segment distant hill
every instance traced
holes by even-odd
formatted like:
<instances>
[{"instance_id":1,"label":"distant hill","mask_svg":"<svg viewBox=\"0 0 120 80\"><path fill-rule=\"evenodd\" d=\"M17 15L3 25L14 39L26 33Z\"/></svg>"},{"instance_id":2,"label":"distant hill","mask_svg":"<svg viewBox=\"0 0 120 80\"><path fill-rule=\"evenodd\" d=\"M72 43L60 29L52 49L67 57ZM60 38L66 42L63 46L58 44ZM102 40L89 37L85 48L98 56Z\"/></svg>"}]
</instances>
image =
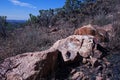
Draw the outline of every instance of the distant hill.
<instances>
[{"instance_id":1,"label":"distant hill","mask_svg":"<svg viewBox=\"0 0 120 80\"><path fill-rule=\"evenodd\" d=\"M25 24L26 20L7 20L8 24L7 26L10 30L10 27L12 29L16 28L21 27Z\"/></svg>"},{"instance_id":2,"label":"distant hill","mask_svg":"<svg viewBox=\"0 0 120 80\"><path fill-rule=\"evenodd\" d=\"M25 20L7 20L7 22L12 23L25 23L27 21Z\"/></svg>"}]
</instances>

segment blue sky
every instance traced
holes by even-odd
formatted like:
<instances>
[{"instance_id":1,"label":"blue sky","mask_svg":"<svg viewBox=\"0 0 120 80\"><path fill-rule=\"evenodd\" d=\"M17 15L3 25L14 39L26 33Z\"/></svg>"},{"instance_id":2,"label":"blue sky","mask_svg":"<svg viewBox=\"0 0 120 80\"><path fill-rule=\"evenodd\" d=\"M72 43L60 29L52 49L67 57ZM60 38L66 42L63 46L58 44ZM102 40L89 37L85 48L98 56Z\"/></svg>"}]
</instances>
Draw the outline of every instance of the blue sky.
<instances>
[{"instance_id":1,"label":"blue sky","mask_svg":"<svg viewBox=\"0 0 120 80\"><path fill-rule=\"evenodd\" d=\"M23 20L25 20L29 18L29 13L31 13L35 15L38 15L39 13L38 11L42 9L58 8L63 6L65 2L65 0L0 0L0 16L7 16L7 19Z\"/></svg>"}]
</instances>

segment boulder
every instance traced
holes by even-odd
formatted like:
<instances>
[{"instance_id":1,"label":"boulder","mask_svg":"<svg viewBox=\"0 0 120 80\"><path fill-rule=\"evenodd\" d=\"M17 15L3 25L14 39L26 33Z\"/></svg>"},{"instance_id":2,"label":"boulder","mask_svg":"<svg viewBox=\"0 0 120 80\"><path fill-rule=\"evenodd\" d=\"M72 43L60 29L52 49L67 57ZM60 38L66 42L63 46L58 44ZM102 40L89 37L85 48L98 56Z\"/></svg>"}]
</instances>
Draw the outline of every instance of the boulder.
<instances>
[{"instance_id":1,"label":"boulder","mask_svg":"<svg viewBox=\"0 0 120 80\"><path fill-rule=\"evenodd\" d=\"M26 53L22 54L12 57L5 59L3 63L1 64L0 65L0 75L1 79L0 80L36 80L42 78L40 77L45 77L50 74L53 70L55 66L57 59L57 53L58 55L57 51L55 51L47 50L47 51Z\"/></svg>"},{"instance_id":2,"label":"boulder","mask_svg":"<svg viewBox=\"0 0 120 80\"><path fill-rule=\"evenodd\" d=\"M62 55L63 59L65 62L70 61L74 61L78 55L82 56L82 57L86 58L93 54L93 50L95 45L96 45L94 42L94 37L89 35L74 35L70 36L64 39L58 41L50 48L52 49L56 49L60 51Z\"/></svg>"},{"instance_id":3,"label":"boulder","mask_svg":"<svg viewBox=\"0 0 120 80\"><path fill-rule=\"evenodd\" d=\"M88 59L89 59L88 62L90 62L94 67L97 61L97 57L95 58L94 59L94 55L97 56L97 52L99 52L98 55L100 55L101 50L100 50L94 46L99 46L99 45L95 43L94 38L93 36L87 35L73 35L63 39L59 40L55 43L54 44L50 49L44 51L38 52L32 52L20 54L6 59L0 65L0 79L3 80L41 80L42 78L46 78L53 74L54 76L54 71L55 73L58 66L59 68L58 64L60 65L65 63L70 64L66 62L73 62L77 61L77 60L81 62L81 63ZM59 60L64 60L61 62L59 62ZM95 51L98 50L100 51ZM86 61L85 63L87 63ZM64 69L64 66L63 67Z\"/></svg>"},{"instance_id":4,"label":"boulder","mask_svg":"<svg viewBox=\"0 0 120 80\"><path fill-rule=\"evenodd\" d=\"M94 25L88 24L90 25L83 26L75 30L74 34L77 35L91 35L95 37L98 42L108 42L109 40L108 30L107 30L104 28L102 28L96 25Z\"/></svg>"}]
</instances>

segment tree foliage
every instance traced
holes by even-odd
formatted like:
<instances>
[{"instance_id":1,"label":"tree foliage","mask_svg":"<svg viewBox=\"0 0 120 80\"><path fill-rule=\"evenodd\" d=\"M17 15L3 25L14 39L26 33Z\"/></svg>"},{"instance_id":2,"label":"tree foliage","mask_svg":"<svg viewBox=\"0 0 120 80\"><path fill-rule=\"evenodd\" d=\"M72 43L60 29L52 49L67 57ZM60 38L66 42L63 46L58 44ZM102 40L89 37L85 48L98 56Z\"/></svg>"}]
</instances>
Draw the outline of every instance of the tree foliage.
<instances>
[{"instance_id":1,"label":"tree foliage","mask_svg":"<svg viewBox=\"0 0 120 80\"><path fill-rule=\"evenodd\" d=\"M71 22L69 23L77 24L83 22L85 22L83 21L87 18L85 17L91 17L92 20L94 17L94 16L102 14L103 16L103 14L106 15L112 10L111 5L114 1L110 0L66 0L66 1L63 7L61 8L52 9L46 10L39 10L39 15L35 16L34 17L31 13L29 21L33 24L34 23L39 23L39 25L44 26L55 25L57 21L62 20L66 22Z\"/></svg>"},{"instance_id":2,"label":"tree foliage","mask_svg":"<svg viewBox=\"0 0 120 80\"><path fill-rule=\"evenodd\" d=\"M0 35L5 38L6 36L6 29L7 21L6 20L7 16L0 16Z\"/></svg>"},{"instance_id":3,"label":"tree foliage","mask_svg":"<svg viewBox=\"0 0 120 80\"><path fill-rule=\"evenodd\" d=\"M6 20L7 16L0 16L0 25L5 26L6 26L7 22Z\"/></svg>"}]
</instances>

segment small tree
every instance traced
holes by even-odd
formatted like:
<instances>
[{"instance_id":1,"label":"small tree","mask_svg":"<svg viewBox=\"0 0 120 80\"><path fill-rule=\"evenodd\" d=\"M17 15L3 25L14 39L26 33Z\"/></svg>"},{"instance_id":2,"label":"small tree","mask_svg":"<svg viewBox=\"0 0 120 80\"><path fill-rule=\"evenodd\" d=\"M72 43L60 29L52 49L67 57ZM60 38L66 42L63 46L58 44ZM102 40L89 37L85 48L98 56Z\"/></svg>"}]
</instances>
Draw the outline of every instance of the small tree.
<instances>
[{"instance_id":1,"label":"small tree","mask_svg":"<svg viewBox=\"0 0 120 80\"><path fill-rule=\"evenodd\" d=\"M6 20L7 16L0 16L0 34L3 35L1 36L5 38L7 36L6 33L6 29L7 21Z\"/></svg>"},{"instance_id":2,"label":"small tree","mask_svg":"<svg viewBox=\"0 0 120 80\"><path fill-rule=\"evenodd\" d=\"M81 0L66 0L65 5L63 7L65 10L67 14L68 12L68 14L72 12L75 12L80 10Z\"/></svg>"},{"instance_id":3,"label":"small tree","mask_svg":"<svg viewBox=\"0 0 120 80\"><path fill-rule=\"evenodd\" d=\"M54 16L54 10L52 9L48 9L50 10L39 10L39 17L38 15L39 23L43 26L47 26L51 25L51 21L53 16Z\"/></svg>"},{"instance_id":4,"label":"small tree","mask_svg":"<svg viewBox=\"0 0 120 80\"><path fill-rule=\"evenodd\" d=\"M29 22L32 24L36 24L38 21L37 17L31 14L29 14L30 18L28 21Z\"/></svg>"}]
</instances>

